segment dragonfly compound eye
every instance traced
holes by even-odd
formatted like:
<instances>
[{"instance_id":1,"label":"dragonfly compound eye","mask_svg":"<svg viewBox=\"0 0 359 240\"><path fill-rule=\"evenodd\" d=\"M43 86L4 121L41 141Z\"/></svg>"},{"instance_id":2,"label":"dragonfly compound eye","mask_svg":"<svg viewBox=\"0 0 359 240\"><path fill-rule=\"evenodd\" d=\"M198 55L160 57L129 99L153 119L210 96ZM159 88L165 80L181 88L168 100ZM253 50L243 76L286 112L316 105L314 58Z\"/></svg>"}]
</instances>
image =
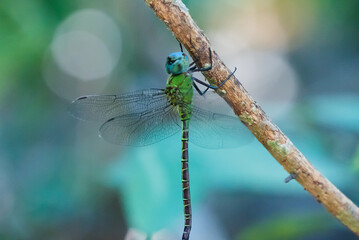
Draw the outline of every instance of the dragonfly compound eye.
<instances>
[{"instance_id":1,"label":"dragonfly compound eye","mask_svg":"<svg viewBox=\"0 0 359 240\"><path fill-rule=\"evenodd\" d=\"M175 61L170 58L167 59L168 64L172 65Z\"/></svg>"}]
</instances>

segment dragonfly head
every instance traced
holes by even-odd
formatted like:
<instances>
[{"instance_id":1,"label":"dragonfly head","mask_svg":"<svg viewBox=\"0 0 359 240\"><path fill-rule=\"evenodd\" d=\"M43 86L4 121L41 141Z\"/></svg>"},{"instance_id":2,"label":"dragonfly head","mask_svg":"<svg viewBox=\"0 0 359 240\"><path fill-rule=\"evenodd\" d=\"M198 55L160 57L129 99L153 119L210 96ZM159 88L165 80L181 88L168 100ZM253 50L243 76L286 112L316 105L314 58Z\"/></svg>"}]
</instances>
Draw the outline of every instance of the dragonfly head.
<instances>
[{"instance_id":1,"label":"dragonfly head","mask_svg":"<svg viewBox=\"0 0 359 240\"><path fill-rule=\"evenodd\" d=\"M167 73L170 74L177 75L187 71L189 67L189 58L182 52L174 52L176 53L172 53L167 57L166 66Z\"/></svg>"}]
</instances>

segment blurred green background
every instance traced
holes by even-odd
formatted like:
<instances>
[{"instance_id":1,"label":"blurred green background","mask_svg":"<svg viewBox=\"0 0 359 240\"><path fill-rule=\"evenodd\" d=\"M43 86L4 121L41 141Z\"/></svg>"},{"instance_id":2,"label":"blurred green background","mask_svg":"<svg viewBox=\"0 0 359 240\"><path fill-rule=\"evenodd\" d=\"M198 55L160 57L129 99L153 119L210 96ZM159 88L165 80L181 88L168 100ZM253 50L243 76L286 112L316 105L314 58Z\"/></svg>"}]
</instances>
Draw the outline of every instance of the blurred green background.
<instances>
[{"instance_id":1,"label":"blurred green background","mask_svg":"<svg viewBox=\"0 0 359 240\"><path fill-rule=\"evenodd\" d=\"M3 0L0 8L0 240L20 239L133 239L179 239L183 228L183 215L180 174L180 135L176 135L161 142L144 148L131 148L112 145L97 137L99 124L79 122L66 111L69 103L78 96L88 94L113 94L152 87L164 88L167 76L163 65L168 54L179 50L177 41L142 0L108 0L104 1L36 0L31 1ZM292 1L278 0L189 0L184 1L193 17L208 36L215 50L230 68L239 67L236 75L259 104L317 168L355 202L359 204L359 40L359 1L311 0ZM248 240L253 239L316 239L356 239L355 235L335 219L296 182L283 183L287 173L264 149L260 144L255 141L247 146L230 150L208 150L190 144L190 169L193 205L193 224L192 239Z\"/></svg>"}]
</instances>

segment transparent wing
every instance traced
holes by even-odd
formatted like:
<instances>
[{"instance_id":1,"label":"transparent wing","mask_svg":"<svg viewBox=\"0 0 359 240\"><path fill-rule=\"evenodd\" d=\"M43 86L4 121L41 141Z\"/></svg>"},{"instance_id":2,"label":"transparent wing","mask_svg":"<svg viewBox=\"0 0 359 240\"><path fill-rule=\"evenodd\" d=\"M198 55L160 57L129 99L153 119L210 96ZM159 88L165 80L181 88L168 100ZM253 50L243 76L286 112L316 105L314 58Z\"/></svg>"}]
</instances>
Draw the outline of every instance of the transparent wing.
<instances>
[{"instance_id":1,"label":"transparent wing","mask_svg":"<svg viewBox=\"0 0 359 240\"><path fill-rule=\"evenodd\" d=\"M164 90L160 89L149 89L145 90L141 90L117 95L91 95L80 97L72 102L69 109L70 113L75 117L81 120L102 121L106 121L112 118L119 116L144 112L150 109L165 107L168 103Z\"/></svg>"},{"instance_id":2,"label":"transparent wing","mask_svg":"<svg viewBox=\"0 0 359 240\"><path fill-rule=\"evenodd\" d=\"M116 144L132 146L146 146L160 141L177 133L181 128L181 123L179 119L178 114L172 106L168 105L164 108L157 108L142 112L129 114L113 118L104 123L100 128L100 136L108 141Z\"/></svg>"},{"instance_id":3,"label":"transparent wing","mask_svg":"<svg viewBox=\"0 0 359 240\"><path fill-rule=\"evenodd\" d=\"M148 89L117 95L93 95L80 97L72 103L69 109L73 116L82 120L88 120L101 121L105 122L100 129L101 136L106 140L116 144L138 146L143 146L158 142L178 132L181 128L181 123L177 111L170 105L163 89ZM253 138L249 132L241 123L237 118L211 112L194 107L193 112L193 116L190 123L190 141L200 146L208 148L228 148L237 147L246 144Z\"/></svg>"},{"instance_id":4,"label":"transparent wing","mask_svg":"<svg viewBox=\"0 0 359 240\"><path fill-rule=\"evenodd\" d=\"M214 149L223 148L233 148L241 146L250 143L254 138L250 132L241 122L238 118L225 115L221 114L213 113L209 111L204 110L194 106L193 111L192 117L190 121L189 134L189 140L193 143L199 146L206 148Z\"/></svg>"}]
</instances>

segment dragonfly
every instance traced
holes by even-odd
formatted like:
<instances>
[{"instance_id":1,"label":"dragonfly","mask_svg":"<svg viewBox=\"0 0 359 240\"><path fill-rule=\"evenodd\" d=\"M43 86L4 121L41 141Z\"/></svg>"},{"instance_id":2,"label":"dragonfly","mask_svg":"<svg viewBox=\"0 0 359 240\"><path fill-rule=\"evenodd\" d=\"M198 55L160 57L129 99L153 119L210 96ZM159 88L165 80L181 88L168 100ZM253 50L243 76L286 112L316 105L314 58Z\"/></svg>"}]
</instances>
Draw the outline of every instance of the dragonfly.
<instances>
[{"instance_id":1,"label":"dragonfly","mask_svg":"<svg viewBox=\"0 0 359 240\"><path fill-rule=\"evenodd\" d=\"M184 227L182 239L188 240L192 226L192 211L189 178L189 158L188 149L189 141L199 146L212 149L237 147L249 143L252 138L249 132L243 125L238 118L205 110L196 106L193 102L194 88L202 96L210 89L214 90L218 89L232 77L236 69L218 86L213 86L195 77L192 73L212 70L212 52L209 48L210 64L203 68L198 68L195 64L196 60L190 63L188 57L184 52L180 43L181 51L172 53L168 55L165 66L166 70L169 75L165 89L158 89L154 88L115 95L89 95L80 97L73 101L70 107L70 112L75 118L86 121L98 121L103 123L99 129L100 137L112 143L129 146L145 146L156 143L173 135L182 130L182 154L181 158L182 172L182 194L184 210ZM197 84L205 86L206 90L200 90ZM191 131L191 137L188 136Z\"/></svg>"}]
</instances>

